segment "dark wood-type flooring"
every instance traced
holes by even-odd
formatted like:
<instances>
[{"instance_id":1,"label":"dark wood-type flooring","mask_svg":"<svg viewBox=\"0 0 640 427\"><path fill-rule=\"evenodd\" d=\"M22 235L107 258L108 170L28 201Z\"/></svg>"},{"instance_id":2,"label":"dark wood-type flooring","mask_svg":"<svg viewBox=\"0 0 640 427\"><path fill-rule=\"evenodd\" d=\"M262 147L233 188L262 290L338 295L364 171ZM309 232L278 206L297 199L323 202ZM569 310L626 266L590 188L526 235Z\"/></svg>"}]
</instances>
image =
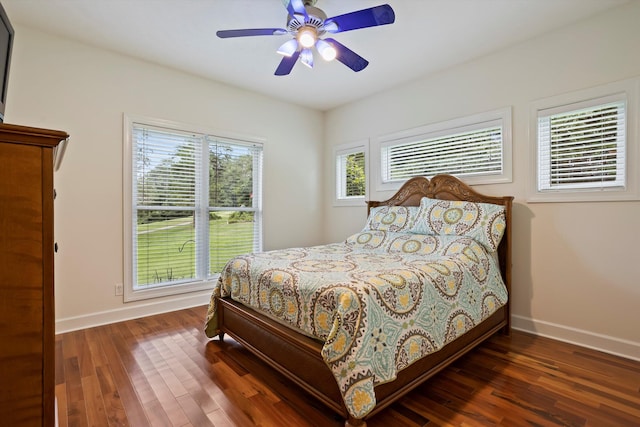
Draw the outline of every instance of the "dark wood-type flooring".
<instances>
[{"instance_id":1,"label":"dark wood-type flooring","mask_svg":"<svg viewBox=\"0 0 640 427\"><path fill-rule=\"evenodd\" d=\"M58 402L60 426L274 426L342 426L343 422L265 365L228 337L222 342L207 339L201 331L206 307L190 309L62 334L56 336L56 394ZM513 330L512 337L496 335L398 402L368 420L368 427L399 426L496 426L640 426L640 363Z\"/></svg>"}]
</instances>

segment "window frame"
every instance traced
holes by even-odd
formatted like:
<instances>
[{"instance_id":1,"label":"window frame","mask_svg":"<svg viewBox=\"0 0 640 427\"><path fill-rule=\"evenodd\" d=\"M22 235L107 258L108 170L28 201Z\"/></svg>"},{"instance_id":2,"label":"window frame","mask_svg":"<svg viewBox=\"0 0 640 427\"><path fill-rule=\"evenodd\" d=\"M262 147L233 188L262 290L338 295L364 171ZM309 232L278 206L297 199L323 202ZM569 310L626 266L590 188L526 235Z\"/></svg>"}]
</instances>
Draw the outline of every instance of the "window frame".
<instances>
[{"instance_id":1,"label":"window frame","mask_svg":"<svg viewBox=\"0 0 640 427\"><path fill-rule=\"evenodd\" d=\"M334 165L333 172L333 192L334 196L333 201L333 206L364 206L369 193L369 139L337 145L333 147L333 161ZM342 163L341 159L346 156L359 153L364 153L365 194L361 196L343 196L346 189L341 185L346 182L346 170L342 168Z\"/></svg>"},{"instance_id":2,"label":"window frame","mask_svg":"<svg viewBox=\"0 0 640 427\"><path fill-rule=\"evenodd\" d=\"M257 173L259 182L253 184L262 191L263 172L262 161L264 154L264 139L226 133L174 121L124 114L123 119L123 242L124 256L123 299L125 303L167 296L172 296L201 291L211 291L217 281L219 274L209 275L209 269L203 274L203 267L199 268L198 277L192 280L188 279L180 282L141 289L136 289L133 276L137 270L134 265L135 251L133 219L137 213L133 199L134 194L133 185L135 161L132 151L134 142L132 133L134 125L139 125L198 134L202 136L205 140L216 139L226 143L237 141L239 145L259 145L261 149L260 169ZM258 228L257 235L254 239L254 247L258 246L257 250L262 250L262 196L257 199L256 218ZM196 197L208 199L209 195L205 190L203 185L196 184ZM208 174L206 168L198 167L200 180L206 180ZM206 249L203 258L210 258L209 243L202 243ZM196 231L196 235L202 237L202 225ZM203 154L207 149L208 143L201 146ZM205 209L209 212L212 208L207 201ZM201 161L204 165L206 161L203 157Z\"/></svg>"},{"instance_id":3,"label":"window frame","mask_svg":"<svg viewBox=\"0 0 640 427\"><path fill-rule=\"evenodd\" d=\"M541 99L531 103L529 124L530 152L527 198L527 202L588 202L638 200L640 195L638 181L639 148L637 139L638 131L638 89L640 79L635 78ZM569 113L586 108L595 108L610 104L616 102L625 102L625 124L624 159L623 166L624 182L622 186L568 185L564 188L542 188L539 179L542 167L540 155L539 120L544 117L557 114Z\"/></svg>"},{"instance_id":4,"label":"window frame","mask_svg":"<svg viewBox=\"0 0 640 427\"><path fill-rule=\"evenodd\" d=\"M371 163L375 165L373 178L376 191L382 192L391 191L397 191L406 179L384 182L384 159L383 150L390 146L424 141L487 128L493 124L501 125L502 141L502 173L494 173L474 175L457 175L461 180L470 185L505 183L512 182L512 110L510 106L504 108L430 124L385 135L376 138L373 144Z\"/></svg>"}]
</instances>

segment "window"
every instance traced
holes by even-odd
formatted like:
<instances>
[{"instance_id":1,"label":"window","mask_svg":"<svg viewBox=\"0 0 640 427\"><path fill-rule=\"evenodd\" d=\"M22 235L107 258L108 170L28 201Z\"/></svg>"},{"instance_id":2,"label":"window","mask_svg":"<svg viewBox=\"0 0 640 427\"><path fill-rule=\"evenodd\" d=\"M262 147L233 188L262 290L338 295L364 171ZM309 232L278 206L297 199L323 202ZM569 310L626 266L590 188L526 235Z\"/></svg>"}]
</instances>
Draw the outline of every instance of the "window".
<instances>
[{"instance_id":1,"label":"window","mask_svg":"<svg viewBox=\"0 0 640 427\"><path fill-rule=\"evenodd\" d=\"M335 173L335 193L334 206L364 206L367 192L367 174L368 152L368 142L358 142L351 144L345 144L338 146L334 149Z\"/></svg>"},{"instance_id":2,"label":"window","mask_svg":"<svg viewBox=\"0 0 640 427\"><path fill-rule=\"evenodd\" d=\"M431 177L437 174L450 174L461 178L470 184L481 184L511 181L511 109L507 108L501 110L429 125L380 138L378 142L380 173L378 181L378 190L396 190L405 181L414 176L422 176Z\"/></svg>"},{"instance_id":3,"label":"window","mask_svg":"<svg viewBox=\"0 0 640 427\"><path fill-rule=\"evenodd\" d=\"M568 201L613 200L629 197L629 153L633 153L628 132L631 119L629 112L631 89L596 97L588 97L604 92L608 87L586 91L535 104L532 114L532 126L535 130L534 155L535 160L532 192L530 201Z\"/></svg>"},{"instance_id":4,"label":"window","mask_svg":"<svg viewBox=\"0 0 640 427\"><path fill-rule=\"evenodd\" d=\"M125 300L129 301L211 288L214 280L231 257L243 253L261 250L261 191L262 143L255 141L246 141L215 136L204 132L194 131L175 123L145 119L138 120L126 117L125 122L125 196Z\"/></svg>"},{"instance_id":5,"label":"window","mask_svg":"<svg viewBox=\"0 0 640 427\"><path fill-rule=\"evenodd\" d=\"M538 191L589 188L624 188L625 180L624 172L625 158L625 124L626 102L622 100L597 105L576 110L546 115L544 111L538 113Z\"/></svg>"}]
</instances>

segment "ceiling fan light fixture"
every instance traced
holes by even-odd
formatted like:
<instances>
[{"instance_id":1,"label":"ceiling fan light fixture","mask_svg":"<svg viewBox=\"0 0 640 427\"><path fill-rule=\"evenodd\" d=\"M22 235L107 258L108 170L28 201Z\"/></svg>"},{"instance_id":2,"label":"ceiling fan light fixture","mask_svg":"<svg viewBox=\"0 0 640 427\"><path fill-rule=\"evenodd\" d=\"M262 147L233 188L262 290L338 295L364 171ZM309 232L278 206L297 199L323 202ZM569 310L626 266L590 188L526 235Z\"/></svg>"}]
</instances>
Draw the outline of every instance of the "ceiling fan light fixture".
<instances>
[{"instance_id":1,"label":"ceiling fan light fixture","mask_svg":"<svg viewBox=\"0 0 640 427\"><path fill-rule=\"evenodd\" d=\"M280 46L277 51L278 54L288 57L290 57L297 51L298 47L298 41L295 39L291 39Z\"/></svg>"},{"instance_id":2,"label":"ceiling fan light fixture","mask_svg":"<svg viewBox=\"0 0 640 427\"><path fill-rule=\"evenodd\" d=\"M311 50L307 48L306 48L301 51L300 57L300 61L306 66L310 68L313 68L314 63L313 58L313 54Z\"/></svg>"},{"instance_id":3,"label":"ceiling fan light fixture","mask_svg":"<svg viewBox=\"0 0 640 427\"><path fill-rule=\"evenodd\" d=\"M297 39L300 44L304 48L308 48L313 47L317 40L317 31L315 27L309 26L305 26L298 30Z\"/></svg>"},{"instance_id":4,"label":"ceiling fan light fixture","mask_svg":"<svg viewBox=\"0 0 640 427\"><path fill-rule=\"evenodd\" d=\"M390 24L395 23L395 13L390 5L385 4L342 14L328 18L324 11L315 7L316 0L282 0L288 13L286 28L256 28L228 30L220 30L216 32L217 37L224 39L228 38L254 36L290 35L294 38L282 44L276 51L283 56L274 74L278 76L288 75L299 60L307 67L313 67L313 47L324 60L330 61L335 59L355 72L363 71L370 63L364 58L331 37L324 37L329 33L339 33L354 30Z\"/></svg>"},{"instance_id":5,"label":"ceiling fan light fixture","mask_svg":"<svg viewBox=\"0 0 640 427\"><path fill-rule=\"evenodd\" d=\"M335 59L337 55L337 50L329 43L323 40L319 39L316 43L316 47L319 53L325 61L331 61Z\"/></svg>"}]
</instances>

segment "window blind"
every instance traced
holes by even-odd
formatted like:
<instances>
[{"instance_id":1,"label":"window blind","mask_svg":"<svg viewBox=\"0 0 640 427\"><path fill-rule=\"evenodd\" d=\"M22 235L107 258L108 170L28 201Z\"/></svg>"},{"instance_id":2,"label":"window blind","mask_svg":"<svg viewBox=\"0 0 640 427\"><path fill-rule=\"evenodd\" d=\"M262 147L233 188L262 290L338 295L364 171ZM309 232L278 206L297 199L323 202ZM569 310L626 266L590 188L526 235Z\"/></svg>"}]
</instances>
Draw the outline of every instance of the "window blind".
<instances>
[{"instance_id":1,"label":"window blind","mask_svg":"<svg viewBox=\"0 0 640 427\"><path fill-rule=\"evenodd\" d=\"M538 191L588 188L593 189L620 188L625 186L626 104L623 100L569 111L547 113L541 110L538 115Z\"/></svg>"},{"instance_id":2,"label":"window blind","mask_svg":"<svg viewBox=\"0 0 640 427\"><path fill-rule=\"evenodd\" d=\"M382 174L383 182L402 181L414 176L432 176L443 173L459 176L468 176L488 174L501 174L503 169L503 137L501 125L487 125L489 126L453 134L447 134L435 137L415 136L410 141L396 142L390 142L382 145Z\"/></svg>"},{"instance_id":3,"label":"window blind","mask_svg":"<svg viewBox=\"0 0 640 427\"><path fill-rule=\"evenodd\" d=\"M227 261L234 256L244 253L260 250L260 229L261 197L260 180L256 173L262 169L262 148L257 145L245 145L217 140L209 140L209 213L211 221L210 258L210 274L220 273Z\"/></svg>"},{"instance_id":4,"label":"window blind","mask_svg":"<svg viewBox=\"0 0 640 427\"><path fill-rule=\"evenodd\" d=\"M196 262L200 248L196 247L195 224L197 220L195 191L197 170L200 160L200 152L198 148L201 143L201 138L192 134L135 125L133 129L133 135L135 151L134 174L136 178L134 195L137 214L133 218L134 226L137 285L142 286L189 280L197 278L197 267Z\"/></svg>"}]
</instances>

